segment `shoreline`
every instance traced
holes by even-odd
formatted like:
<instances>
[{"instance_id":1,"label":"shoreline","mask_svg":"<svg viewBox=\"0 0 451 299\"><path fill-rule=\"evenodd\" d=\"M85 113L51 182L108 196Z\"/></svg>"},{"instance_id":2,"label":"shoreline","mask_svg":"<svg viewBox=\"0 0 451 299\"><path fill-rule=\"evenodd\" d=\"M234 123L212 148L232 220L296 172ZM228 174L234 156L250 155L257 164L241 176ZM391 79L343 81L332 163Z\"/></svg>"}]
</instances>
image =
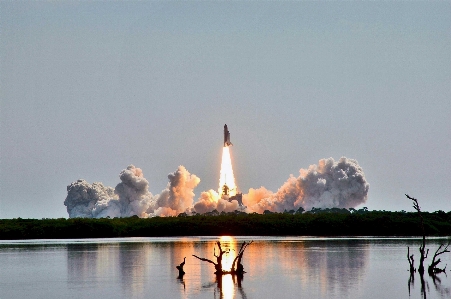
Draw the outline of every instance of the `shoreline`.
<instances>
[{"instance_id":1,"label":"shoreline","mask_svg":"<svg viewBox=\"0 0 451 299\"><path fill-rule=\"evenodd\" d=\"M0 240L43 239L73 239L96 238L147 237L219 236L223 235L236 236L277 236L358 237L408 237L422 236L419 219L416 212L408 212L368 211L360 214L320 213L314 214L310 213L296 214L281 213L267 214L222 214L215 216L198 215L192 216L141 218L136 217L111 219L107 218L95 219L91 218L27 219L0 219ZM425 222L426 236L451 236L451 212L422 212Z\"/></svg>"}]
</instances>

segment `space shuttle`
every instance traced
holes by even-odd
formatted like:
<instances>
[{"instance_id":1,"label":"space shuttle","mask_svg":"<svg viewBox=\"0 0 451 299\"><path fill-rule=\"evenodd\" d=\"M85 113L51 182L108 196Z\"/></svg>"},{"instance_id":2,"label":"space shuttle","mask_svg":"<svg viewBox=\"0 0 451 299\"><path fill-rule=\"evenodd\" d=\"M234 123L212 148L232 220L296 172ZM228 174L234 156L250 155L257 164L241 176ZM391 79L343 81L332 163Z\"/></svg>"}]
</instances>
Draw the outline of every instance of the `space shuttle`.
<instances>
[{"instance_id":1,"label":"space shuttle","mask_svg":"<svg viewBox=\"0 0 451 299\"><path fill-rule=\"evenodd\" d=\"M233 145L230 141L230 131L229 133L226 123L224 126L224 147L229 147L227 146Z\"/></svg>"}]
</instances>

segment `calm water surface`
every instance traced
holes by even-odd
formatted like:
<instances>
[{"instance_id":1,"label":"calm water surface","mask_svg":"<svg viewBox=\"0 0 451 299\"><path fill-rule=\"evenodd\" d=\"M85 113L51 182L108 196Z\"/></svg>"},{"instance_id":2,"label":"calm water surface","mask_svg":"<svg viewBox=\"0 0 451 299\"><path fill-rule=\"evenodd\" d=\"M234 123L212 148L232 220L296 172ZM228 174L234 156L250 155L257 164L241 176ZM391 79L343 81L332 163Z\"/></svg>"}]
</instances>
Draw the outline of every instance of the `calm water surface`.
<instances>
[{"instance_id":1,"label":"calm water surface","mask_svg":"<svg viewBox=\"0 0 451 299\"><path fill-rule=\"evenodd\" d=\"M420 277L416 274L413 281L409 280L408 264L406 256L407 246L413 247L416 262L419 258L418 247L421 239L409 238L336 238L282 237L186 237L182 238L134 238L110 239L0 241L0 299L13 298L222 298L422 298L451 298L451 275L440 274L438 281L425 274L425 293L422 295ZM242 281L230 275L225 275L218 281L213 273L213 265L193 258L192 254L212 259L216 240L221 240L223 246L233 250L225 257L224 268L230 266L240 243L245 240L255 240L245 251L243 264L247 272ZM177 271L175 267L183 261L183 257L187 257L185 268L186 274L183 279L177 279ZM448 239L429 239L427 247L434 252L440 243L447 243ZM447 253L441 256L444 263L451 267L451 255Z\"/></svg>"}]
</instances>

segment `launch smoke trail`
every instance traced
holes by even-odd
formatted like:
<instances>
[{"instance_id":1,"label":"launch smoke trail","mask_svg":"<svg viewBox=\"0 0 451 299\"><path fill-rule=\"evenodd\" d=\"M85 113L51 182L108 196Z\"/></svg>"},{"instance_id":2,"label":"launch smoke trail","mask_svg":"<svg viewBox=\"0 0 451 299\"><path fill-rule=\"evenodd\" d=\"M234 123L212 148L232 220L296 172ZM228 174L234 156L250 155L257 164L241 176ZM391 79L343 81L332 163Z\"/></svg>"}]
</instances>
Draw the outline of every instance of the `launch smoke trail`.
<instances>
[{"instance_id":1,"label":"launch smoke trail","mask_svg":"<svg viewBox=\"0 0 451 299\"><path fill-rule=\"evenodd\" d=\"M158 196L154 196L148 191L149 183L143 176L142 170L131 164L119 174L121 182L114 188L106 187L101 183L97 183L90 184L84 180L78 180L74 182L67 187L68 194L64 202L70 218L79 217L89 218L118 217L127 217L135 215L145 218L155 216L174 216L182 212L189 212L192 205L194 196L193 189L199 184L200 180L197 176L190 174L183 166L179 166L175 172L168 175L169 182L166 188Z\"/></svg>"},{"instance_id":2,"label":"launch smoke trail","mask_svg":"<svg viewBox=\"0 0 451 299\"><path fill-rule=\"evenodd\" d=\"M97 182L90 184L84 180L78 180L70 184L67 188L68 193L64 202L70 218L79 217L93 218L112 217L127 217L135 215L140 217L167 216L175 216L183 212L188 214L209 212L214 210L230 212L241 208L236 201L229 201L222 198L215 190L203 191L198 199L194 204L194 190L201 180L195 175L190 173L182 166L168 176L169 181L167 186L160 194L153 196L149 190L149 183L144 177L141 169L131 165L119 173L119 177L121 181L114 189ZM297 210L300 206L309 211L312 207L321 208L350 208L366 202L369 188L362 169L356 160L343 157L336 162L333 158L321 159L317 165L312 165L307 169L301 169L298 177L291 176L275 193L263 187L256 189L251 188L247 194L243 194L243 202L247 207L244 211L262 213L266 210L277 212L282 212L286 210Z\"/></svg>"},{"instance_id":3,"label":"launch smoke trail","mask_svg":"<svg viewBox=\"0 0 451 299\"><path fill-rule=\"evenodd\" d=\"M239 206L237 201L233 201L229 202L229 201L222 198L216 191L212 189L208 191L202 192L200 197L196 203L194 204L193 209L196 213L200 213L201 214L215 210L219 212L231 212L237 210Z\"/></svg>"},{"instance_id":4,"label":"launch smoke trail","mask_svg":"<svg viewBox=\"0 0 451 299\"><path fill-rule=\"evenodd\" d=\"M300 169L300 176L296 178L292 176L274 193L262 187L258 189L250 189L248 194L244 195L243 201L248 207L249 211L261 213L265 210L276 212L282 212L285 210L297 210L300 206L309 211L312 207L321 208L350 208L366 202L369 187L362 169L355 160L342 157L339 161L335 162L333 158L323 159L319 160L318 165L312 165L307 169Z\"/></svg>"},{"instance_id":5,"label":"launch smoke trail","mask_svg":"<svg viewBox=\"0 0 451 299\"><path fill-rule=\"evenodd\" d=\"M188 172L185 167L179 166L176 172L168 174L169 182L166 189L156 196L153 214L157 216L176 216L182 212L186 212L190 213L190 210L193 204L193 199L195 195L193 191L195 187L199 184L200 180L197 176Z\"/></svg>"}]
</instances>

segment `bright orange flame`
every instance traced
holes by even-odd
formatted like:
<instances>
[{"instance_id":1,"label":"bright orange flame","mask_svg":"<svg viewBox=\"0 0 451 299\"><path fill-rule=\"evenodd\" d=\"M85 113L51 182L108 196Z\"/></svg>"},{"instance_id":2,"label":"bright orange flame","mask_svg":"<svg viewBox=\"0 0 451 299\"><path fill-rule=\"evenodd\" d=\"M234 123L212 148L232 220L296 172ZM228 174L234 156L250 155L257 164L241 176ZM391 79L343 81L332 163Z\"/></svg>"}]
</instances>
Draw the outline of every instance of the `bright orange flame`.
<instances>
[{"instance_id":1,"label":"bright orange flame","mask_svg":"<svg viewBox=\"0 0 451 299\"><path fill-rule=\"evenodd\" d=\"M222 161L221 166L219 185L218 193L221 195L225 194L224 193L224 186L225 184L228 188L228 194L229 196L233 196L237 193L232 165L230 154L229 147L223 147Z\"/></svg>"}]
</instances>

